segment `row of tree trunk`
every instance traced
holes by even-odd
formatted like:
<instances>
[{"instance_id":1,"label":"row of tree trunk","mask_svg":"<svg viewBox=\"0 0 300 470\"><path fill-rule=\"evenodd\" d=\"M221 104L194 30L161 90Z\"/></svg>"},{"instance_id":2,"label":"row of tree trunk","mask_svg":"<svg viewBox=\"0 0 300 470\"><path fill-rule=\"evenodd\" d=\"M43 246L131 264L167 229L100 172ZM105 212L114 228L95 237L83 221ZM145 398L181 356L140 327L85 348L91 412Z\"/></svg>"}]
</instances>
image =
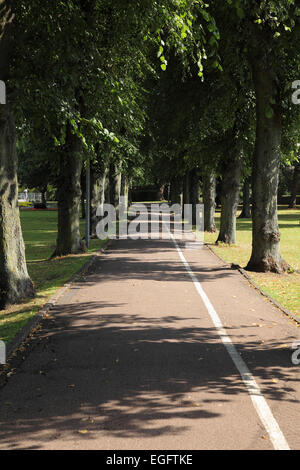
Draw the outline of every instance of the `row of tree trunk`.
<instances>
[{"instance_id":1,"label":"row of tree trunk","mask_svg":"<svg viewBox=\"0 0 300 470\"><path fill-rule=\"evenodd\" d=\"M0 309L4 309L7 304L15 303L21 299L34 296L34 286L28 274L25 257L25 250L20 221L18 202L17 159L16 144L16 132L13 117L8 105L1 105L0 110L0 247ZM67 127L66 143L61 149L59 158L58 205L58 227L56 248L53 256L62 256L84 252L86 248L80 233L80 204L84 210L85 206L82 200L81 177L83 170L83 166L81 142ZM128 182L115 165L105 161L102 166L102 171L91 164L91 236L96 236L97 219L96 212L98 206L108 201L118 207L120 194L128 194Z\"/></svg>"},{"instance_id":2,"label":"row of tree trunk","mask_svg":"<svg viewBox=\"0 0 300 470\"><path fill-rule=\"evenodd\" d=\"M200 176L196 169L188 172L182 177L173 178L171 182L170 200L171 204L191 204L193 217L192 221L195 226L196 222L196 205L200 203L200 192L202 192L202 199L204 206L204 230L207 232L216 232L215 216L216 202L216 178L215 171L208 169L201 175L202 185L200 182ZM232 244L236 242L236 215L240 194L241 165L233 161L229 164L224 166L222 177L221 194L221 226L218 240L228 244ZM244 215L250 208L250 190L249 179L244 184L244 202L247 207L243 209ZM202 191L200 191L200 186L202 186Z\"/></svg>"},{"instance_id":3,"label":"row of tree trunk","mask_svg":"<svg viewBox=\"0 0 300 470\"><path fill-rule=\"evenodd\" d=\"M252 183L252 218L253 222L252 237L252 255L247 267L254 270L280 272L286 271L289 265L281 258L277 211L277 196L281 141L281 108L279 84L271 59L266 62L254 56L251 65L256 98L256 142L253 160ZM34 294L34 288L27 271L23 239L21 230L18 205L17 162L15 126L10 104L0 106L0 308ZM80 235L79 225L81 190L80 180L82 171L81 143L68 127L66 143L60 154L60 177L58 195L58 235L55 256L82 252L85 248ZM218 240L230 243L235 243L235 219L238 200L240 175L239 154L238 159L227 163L223 170L222 209L221 228ZM118 204L118 194L126 185L118 171L109 171L109 176L104 174L93 183L92 200L97 202L94 207L103 199L103 191L112 203ZM197 174L191 172L183 185L182 180L174 178L171 198L172 202L187 201L195 205L199 197ZM213 218L215 199L215 184L214 175L205 175L205 230L215 231L215 227ZM11 22L1 25L2 36L0 44L1 80L6 81L9 58ZM266 115L266 109L270 108L270 102L273 113ZM107 177L111 182L106 186Z\"/></svg>"}]
</instances>

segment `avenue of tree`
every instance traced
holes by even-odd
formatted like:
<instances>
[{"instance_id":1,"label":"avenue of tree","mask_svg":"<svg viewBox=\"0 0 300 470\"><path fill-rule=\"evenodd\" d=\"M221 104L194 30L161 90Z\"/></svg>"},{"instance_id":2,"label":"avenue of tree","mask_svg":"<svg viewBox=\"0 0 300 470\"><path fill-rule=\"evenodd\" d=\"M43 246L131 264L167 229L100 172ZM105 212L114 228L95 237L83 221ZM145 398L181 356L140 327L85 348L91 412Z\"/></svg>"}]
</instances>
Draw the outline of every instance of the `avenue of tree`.
<instances>
[{"instance_id":1,"label":"avenue of tree","mask_svg":"<svg viewBox=\"0 0 300 470\"><path fill-rule=\"evenodd\" d=\"M171 203L197 203L201 193L205 207L205 230L216 232L214 217L217 192L221 208L221 227L216 242L236 243L236 215L241 193L243 205L242 217L252 217L252 253L246 269L259 271L281 273L290 268L281 255L277 211L277 200L279 177L282 166L293 168L290 207L295 207L300 175L300 107L292 103L292 84L300 78L300 8L295 0L213 0L208 4L201 0L64 0L0 0L0 79L6 83L7 101L0 106L0 308L34 294L34 288L27 271L18 204L18 180L39 189L45 195L49 184L56 188L58 207L58 234L54 257L83 252L86 248L80 234L79 225L85 192L84 175L88 161L91 169L91 236L95 236L97 220L96 209L103 201L118 205L119 195L127 195L134 180L149 181L156 185L158 198L162 198L165 185L169 182Z\"/></svg>"}]
</instances>

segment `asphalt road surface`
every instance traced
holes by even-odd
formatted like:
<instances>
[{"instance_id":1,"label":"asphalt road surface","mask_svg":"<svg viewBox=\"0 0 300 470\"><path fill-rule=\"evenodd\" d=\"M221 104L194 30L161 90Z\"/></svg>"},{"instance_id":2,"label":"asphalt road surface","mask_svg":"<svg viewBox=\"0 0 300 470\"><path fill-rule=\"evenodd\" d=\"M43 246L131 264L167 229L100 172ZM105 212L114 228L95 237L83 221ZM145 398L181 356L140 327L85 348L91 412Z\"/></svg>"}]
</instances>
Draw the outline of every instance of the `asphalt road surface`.
<instances>
[{"instance_id":1,"label":"asphalt road surface","mask_svg":"<svg viewBox=\"0 0 300 470\"><path fill-rule=\"evenodd\" d=\"M206 247L196 250L182 241L162 240L114 240L105 253L99 256L84 279L74 285L60 300L33 340L31 350L0 390L0 449L103 449L107 450L190 449L300 449L300 366L293 365L291 346L299 337L299 328L253 288L241 274L225 265Z\"/></svg>"}]
</instances>

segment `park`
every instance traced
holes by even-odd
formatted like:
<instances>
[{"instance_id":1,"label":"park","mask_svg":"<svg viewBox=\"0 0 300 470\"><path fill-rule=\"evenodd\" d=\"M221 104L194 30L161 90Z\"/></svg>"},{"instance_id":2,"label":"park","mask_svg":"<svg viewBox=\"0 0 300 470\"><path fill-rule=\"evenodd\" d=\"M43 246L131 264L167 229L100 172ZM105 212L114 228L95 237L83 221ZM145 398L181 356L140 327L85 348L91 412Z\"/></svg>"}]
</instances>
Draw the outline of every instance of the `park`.
<instances>
[{"instance_id":1,"label":"park","mask_svg":"<svg viewBox=\"0 0 300 470\"><path fill-rule=\"evenodd\" d=\"M70 0L66 1L0 0L0 450L97 450L103 452L103 464L151 463L178 464L187 457L195 464L198 450L300 450L300 103L300 9L297 1L196 0Z\"/></svg>"}]
</instances>

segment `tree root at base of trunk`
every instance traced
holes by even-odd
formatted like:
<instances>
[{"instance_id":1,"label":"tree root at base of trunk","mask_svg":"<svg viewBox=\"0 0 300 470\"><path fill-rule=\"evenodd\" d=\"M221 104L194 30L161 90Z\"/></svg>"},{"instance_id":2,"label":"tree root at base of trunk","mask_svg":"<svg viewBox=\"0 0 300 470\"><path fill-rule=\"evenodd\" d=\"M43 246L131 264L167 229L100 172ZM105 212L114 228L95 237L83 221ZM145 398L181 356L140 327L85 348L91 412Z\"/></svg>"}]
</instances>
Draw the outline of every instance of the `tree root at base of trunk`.
<instances>
[{"instance_id":1,"label":"tree root at base of trunk","mask_svg":"<svg viewBox=\"0 0 300 470\"><path fill-rule=\"evenodd\" d=\"M284 260L282 259L279 261L275 260L272 256L267 258L262 259L259 261L251 261L251 259L245 269L248 271L257 272L261 272L281 274L289 272L291 268L288 263Z\"/></svg>"}]
</instances>

